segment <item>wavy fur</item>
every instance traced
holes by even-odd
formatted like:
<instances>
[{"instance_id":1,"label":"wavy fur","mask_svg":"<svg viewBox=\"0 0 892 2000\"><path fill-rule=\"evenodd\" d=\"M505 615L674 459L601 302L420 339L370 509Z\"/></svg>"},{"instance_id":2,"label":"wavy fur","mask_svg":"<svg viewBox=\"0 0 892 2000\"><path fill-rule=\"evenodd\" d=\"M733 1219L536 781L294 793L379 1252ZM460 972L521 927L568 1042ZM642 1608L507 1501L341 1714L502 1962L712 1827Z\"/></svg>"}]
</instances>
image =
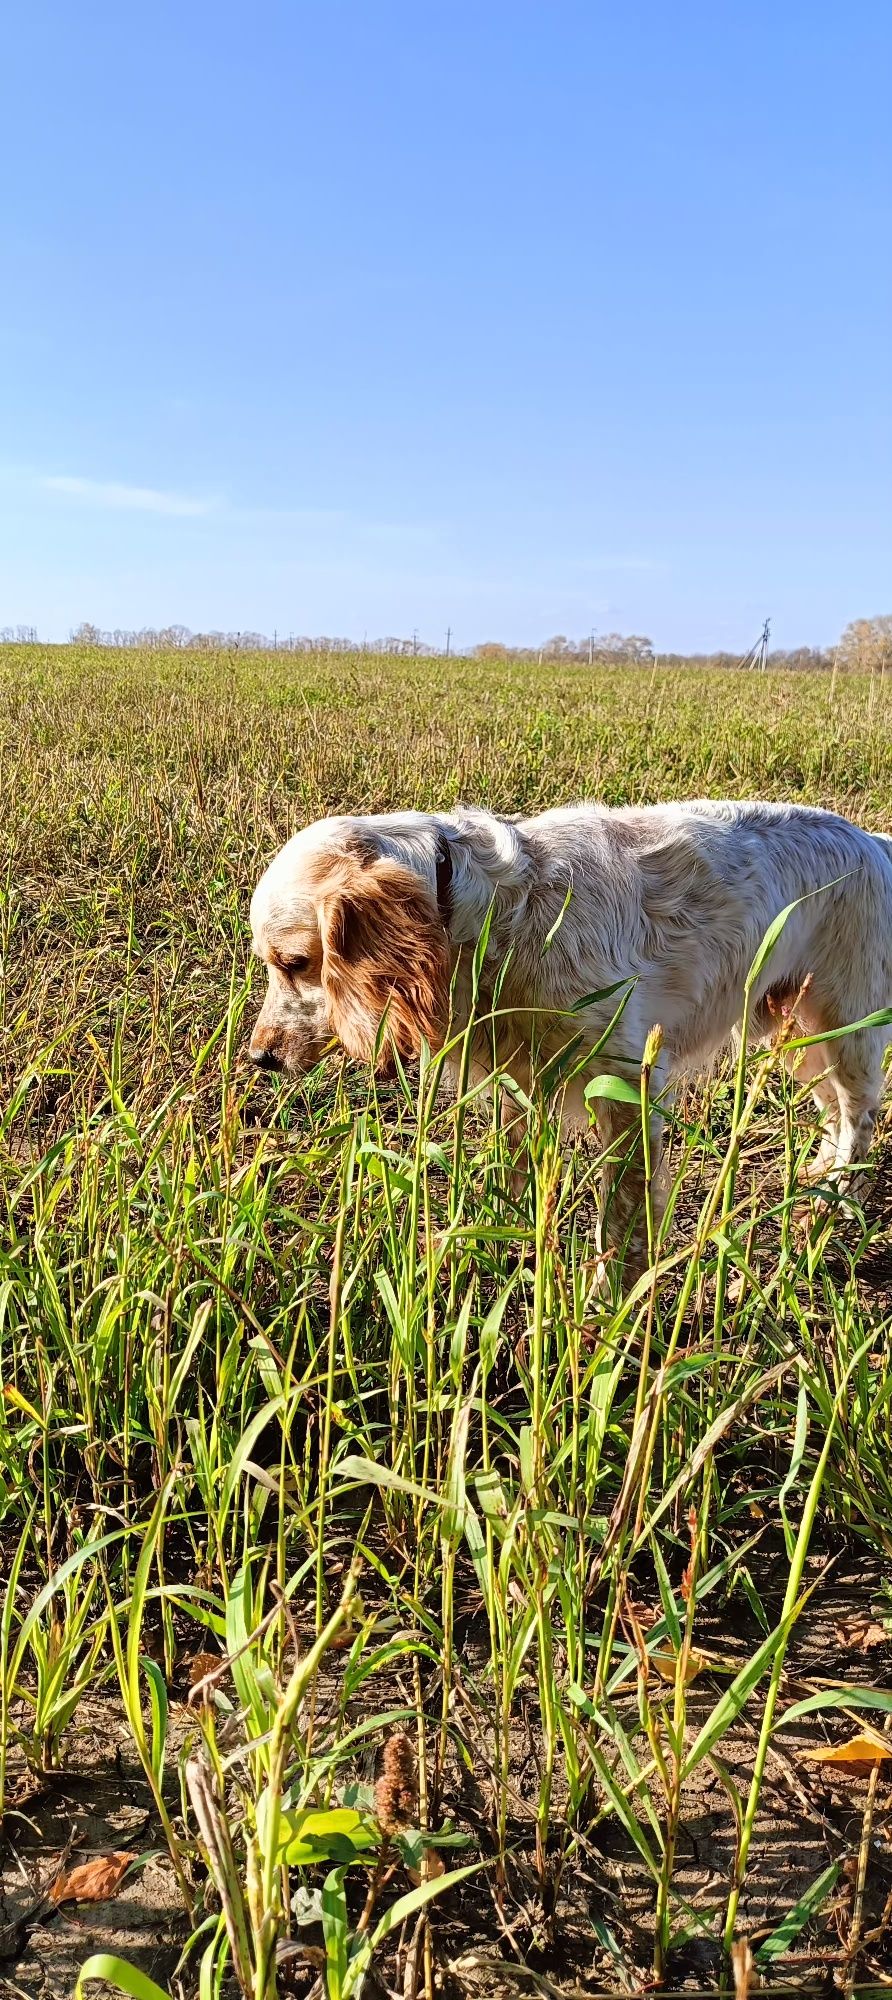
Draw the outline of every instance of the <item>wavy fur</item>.
<instances>
[{"instance_id":1,"label":"wavy fur","mask_svg":"<svg viewBox=\"0 0 892 2000\"><path fill-rule=\"evenodd\" d=\"M492 920L480 995L483 1010L504 964L497 1038L500 1064L523 1084L534 1066L580 1034L593 1047L611 1019L617 998L587 999L626 980L630 994L615 1043L597 1058L597 1069L634 1074L650 1027L660 1024L664 1038L653 1089L668 1094L674 1078L703 1068L739 1025L746 975L769 924L787 904L796 904L754 993L754 1028L767 1037L790 1009L807 1034L827 1034L892 1005L892 843L820 808L746 802L698 802L611 810L591 803L514 820L471 809L430 816L412 812L321 821L297 834L273 861L255 892L251 910L255 948L270 967L270 986L251 1044L255 1058L298 1072L316 1059L332 1033L356 1057L371 1058L380 1028L403 1054L442 1040L450 1002L458 1029L469 1019L473 951L488 911ZM865 1158L882 1096L885 1028L874 1026L819 1045L804 1056L799 1074L810 1085L825 1120L816 1172L839 1171ZM613 1235L632 1229L641 1186L634 1171L615 1187ZM605 1142L635 1124L625 1107L609 1104L598 1117ZM446 841L451 875L448 910L437 906L437 861ZM582 1077L564 1102L565 1125L586 1124ZM488 1062L488 1035L479 1056Z\"/></svg>"}]
</instances>

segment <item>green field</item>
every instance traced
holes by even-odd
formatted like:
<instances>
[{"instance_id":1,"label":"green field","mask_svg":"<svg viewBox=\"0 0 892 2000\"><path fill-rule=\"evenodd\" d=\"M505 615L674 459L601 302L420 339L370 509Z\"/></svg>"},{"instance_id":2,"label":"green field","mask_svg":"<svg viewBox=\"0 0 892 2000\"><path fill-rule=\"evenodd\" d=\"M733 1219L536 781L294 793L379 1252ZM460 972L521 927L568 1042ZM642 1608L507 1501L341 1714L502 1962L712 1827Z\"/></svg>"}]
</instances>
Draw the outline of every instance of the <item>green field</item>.
<instances>
[{"instance_id":1,"label":"green field","mask_svg":"<svg viewBox=\"0 0 892 2000\"><path fill-rule=\"evenodd\" d=\"M892 829L892 737L881 683L848 675L667 672L437 659L144 653L0 646L2 792L0 1118L0 1989L59 2000L90 1953L122 1953L171 1996L589 1993L722 1979L723 1947L747 1936L768 1984L834 1968L868 1981L891 1963L892 1867L885 1757L892 1755L892 1150L889 1111L849 1212L804 1210L799 1170L815 1138L810 1101L776 1058L721 1069L682 1099L669 1147L673 1197L652 1278L632 1300L597 1288L594 1150L562 1154L547 1103L531 1116L529 1183L516 1198L488 1094L456 1102L437 1089L438 1063L384 1083L330 1060L299 1085L253 1075L243 1050L263 979L248 957L247 902L259 872L290 831L323 813L472 802L514 812L592 795L610 802L707 795L807 799ZM114 1848L135 1856L117 1895L54 1918L31 1911L74 1830L67 1867ZM855 1764L819 1757L867 1731ZM148 1992L123 1971L102 1991Z\"/></svg>"}]
</instances>

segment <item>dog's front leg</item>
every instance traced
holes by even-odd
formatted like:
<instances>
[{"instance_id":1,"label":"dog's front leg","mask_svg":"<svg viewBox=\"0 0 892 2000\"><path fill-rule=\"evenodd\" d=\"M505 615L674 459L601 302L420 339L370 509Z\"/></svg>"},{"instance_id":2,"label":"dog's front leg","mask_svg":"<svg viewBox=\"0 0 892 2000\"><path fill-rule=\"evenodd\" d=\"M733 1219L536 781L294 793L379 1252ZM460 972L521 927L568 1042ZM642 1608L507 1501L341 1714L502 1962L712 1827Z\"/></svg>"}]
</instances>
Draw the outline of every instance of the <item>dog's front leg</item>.
<instances>
[{"instance_id":1,"label":"dog's front leg","mask_svg":"<svg viewBox=\"0 0 892 2000\"><path fill-rule=\"evenodd\" d=\"M602 1099L597 1108L598 1137L605 1154L601 1177L601 1210L600 1227L601 1249L606 1261L622 1262L626 1287L631 1287L649 1264L648 1205L656 1236L665 1206L665 1192L660 1171L663 1142L663 1119L653 1112L649 1125L650 1178L649 1183L640 1114L633 1106Z\"/></svg>"},{"instance_id":2,"label":"dog's front leg","mask_svg":"<svg viewBox=\"0 0 892 2000\"><path fill-rule=\"evenodd\" d=\"M499 1121L512 1161L509 1177L510 1191L515 1200L519 1201L525 1188L530 1168L529 1151L528 1115L525 1104L519 1101L511 1087L515 1085L528 1103L532 1078L531 1060L527 1051L516 1050L503 1071L499 1086Z\"/></svg>"}]
</instances>

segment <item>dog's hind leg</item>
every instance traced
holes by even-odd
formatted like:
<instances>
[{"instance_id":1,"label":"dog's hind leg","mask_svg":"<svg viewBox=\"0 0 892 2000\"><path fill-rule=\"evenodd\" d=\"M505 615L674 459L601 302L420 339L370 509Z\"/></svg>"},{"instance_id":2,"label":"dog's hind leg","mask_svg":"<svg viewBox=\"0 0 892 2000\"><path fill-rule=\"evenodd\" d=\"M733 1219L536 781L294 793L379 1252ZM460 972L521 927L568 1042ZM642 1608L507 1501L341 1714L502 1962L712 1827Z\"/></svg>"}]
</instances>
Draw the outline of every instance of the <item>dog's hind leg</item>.
<instances>
[{"instance_id":1,"label":"dog's hind leg","mask_svg":"<svg viewBox=\"0 0 892 2000\"><path fill-rule=\"evenodd\" d=\"M813 1100L823 1115L823 1127L818 1149L809 1161L804 1176L807 1181L821 1180L835 1164L840 1139L840 1100L833 1067L834 1061L831 1044L817 1043L799 1052L791 1052L789 1058L797 1083L810 1087Z\"/></svg>"},{"instance_id":2,"label":"dog's hind leg","mask_svg":"<svg viewBox=\"0 0 892 2000\"><path fill-rule=\"evenodd\" d=\"M511 1083L528 1099L531 1088L532 1068L528 1051L515 1050L502 1075L499 1087L499 1124L512 1158L508 1184L512 1195L518 1203L522 1198L530 1171L528 1116L525 1106L512 1092Z\"/></svg>"},{"instance_id":3,"label":"dog's hind leg","mask_svg":"<svg viewBox=\"0 0 892 2000\"><path fill-rule=\"evenodd\" d=\"M832 1049L832 1069L826 1081L832 1081L837 1105L835 1126L830 1122L809 1178L832 1183L840 1195L844 1195L855 1177L853 1170L866 1161L870 1151L884 1087L882 1060L886 1031L858 1029L827 1046L827 1052ZM808 1209L801 1211L800 1220L808 1221ZM819 1207L826 1207L825 1199L819 1196Z\"/></svg>"},{"instance_id":4,"label":"dog's hind leg","mask_svg":"<svg viewBox=\"0 0 892 2000\"><path fill-rule=\"evenodd\" d=\"M665 1190L660 1172L665 1120L653 1111L649 1120L650 1185L648 1189L640 1112L632 1105L604 1099L597 1106L598 1136L606 1154L601 1179L601 1247L606 1258L622 1259L626 1284L630 1287L649 1265L648 1216L648 1194L655 1236L665 1208Z\"/></svg>"},{"instance_id":5,"label":"dog's hind leg","mask_svg":"<svg viewBox=\"0 0 892 2000\"><path fill-rule=\"evenodd\" d=\"M839 1103L839 1127L834 1167L836 1175L865 1161L869 1154L883 1094L884 1078L882 1060L888 1030L861 1028L837 1041L833 1075Z\"/></svg>"}]
</instances>

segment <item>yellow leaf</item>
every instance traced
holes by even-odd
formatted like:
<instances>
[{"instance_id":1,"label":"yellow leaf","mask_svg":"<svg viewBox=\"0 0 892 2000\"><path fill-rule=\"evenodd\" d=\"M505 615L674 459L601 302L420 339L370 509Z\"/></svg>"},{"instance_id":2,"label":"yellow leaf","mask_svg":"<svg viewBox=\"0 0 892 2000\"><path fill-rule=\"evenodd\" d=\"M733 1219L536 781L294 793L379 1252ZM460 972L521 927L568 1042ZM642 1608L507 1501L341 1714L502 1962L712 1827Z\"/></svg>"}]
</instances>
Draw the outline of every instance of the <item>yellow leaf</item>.
<instances>
[{"instance_id":1,"label":"yellow leaf","mask_svg":"<svg viewBox=\"0 0 892 2000\"><path fill-rule=\"evenodd\" d=\"M856 1775L871 1771L887 1761L892 1761L892 1741L877 1733L866 1728L842 1744L823 1745L803 1753L809 1761L843 1767Z\"/></svg>"},{"instance_id":2,"label":"yellow leaf","mask_svg":"<svg viewBox=\"0 0 892 2000\"><path fill-rule=\"evenodd\" d=\"M30 1403L14 1384L5 1384L3 1388L3 1397L6 1402L21 1410L31 1418L40 1429L44 1428L44 1422L40 1414L31 1402Z\"/></svg>"},{"instance_id":3,"label":"yellow leaf","mask_svg":"<svg viewBox=\"0 0 892 2000\"><path fill-rule=\"evenodd\" d=\"M675 1683L679 1656L667 1648L660 1651L655 1651L649 1655L650 1662L656 1669L661 1678L670 1683ZM704 1668L707 1664L705 1657L692 1648L685 1663L684 1681L685 1685L690 1684Z\"/></svg>"}]
</instances>

